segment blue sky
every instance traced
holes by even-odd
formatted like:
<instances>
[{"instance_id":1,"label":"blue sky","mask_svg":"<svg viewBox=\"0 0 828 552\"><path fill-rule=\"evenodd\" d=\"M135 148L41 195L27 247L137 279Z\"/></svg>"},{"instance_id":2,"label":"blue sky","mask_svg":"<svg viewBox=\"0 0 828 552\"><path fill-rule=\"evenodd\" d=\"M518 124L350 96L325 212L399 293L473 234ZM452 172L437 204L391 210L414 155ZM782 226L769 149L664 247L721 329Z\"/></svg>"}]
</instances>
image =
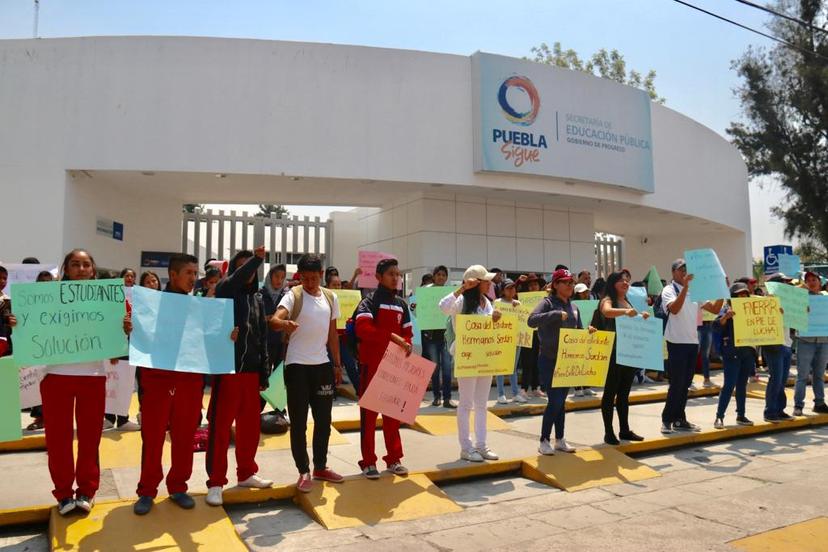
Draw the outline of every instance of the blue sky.
<instances>
[{"instance_id":1,"label":"blue sky","mask_svg":"<svg viewBox=\"0 0 828 552\"><path fill-rule=\"evenodd\" d=\"M532 46L558 41L586 57L600 48L617 49L626 57L628 67L644 71L656 69L658 93L668 99L666 104L722 134L729 123L740 116L740 107L732 92L739 82L730 65L750 45L770 47L771 41L692 10L670 0L580 0L512 1L426 0L403 2L391 0L270 0L41 0L39 37L106 35L195 35L323 42L433 51L467 55L479 50L518 57L528 55ZM1 0L0 5L0 38L31 38L34 0ZM778 203L779 191L753 190L751 196L755 253L762 244L781 240L781 224L768 224L768 206ZM732 0L691 0L695 4L759 29L767 22L766 14Z\"/></svg>"}]
</instances>

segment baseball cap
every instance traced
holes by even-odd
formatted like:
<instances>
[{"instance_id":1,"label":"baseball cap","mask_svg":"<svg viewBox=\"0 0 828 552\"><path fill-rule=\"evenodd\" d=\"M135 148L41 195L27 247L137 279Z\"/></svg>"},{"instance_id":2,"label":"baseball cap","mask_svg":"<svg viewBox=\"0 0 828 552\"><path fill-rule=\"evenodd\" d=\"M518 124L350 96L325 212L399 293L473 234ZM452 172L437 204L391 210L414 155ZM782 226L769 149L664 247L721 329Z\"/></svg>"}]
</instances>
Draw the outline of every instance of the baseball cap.
<instances>
[{"instance_id":1,"label":"baseball cap","mask_svg":"<svg viewBox=\"0 0 828 552\"><path fill-rule=\"evenodd\" d=\"M791 282L792 278L780 272L779 272L768 275L766 278L766 282Z\"/></svg>"},{"instance_id":2,"label":"baseball cap","mask_svg":"<svg viewBox=\"0 0 828 552\"><path fill-rule=\"evenodd\" d=\"M820 276L816 273L812 271L805 271L802 279L803 281L807 279L810 275L816 278L821 280Z\"/></svg>"},{"instance_id":3,"label":"baseball cap","mask_svg":"<svg viewBox=\"0 0 828 552\"><path fill-rule=\"evenodd\" d=\"M511 279L507 278L503 280L503 289L516 286L516 282Z\"/></svg>"},{"instance_id":4,"label":"baseball cap","mask_svg":"<svg viewBox=\"0 0 828 552\"><path fill-rule=\"evenodd\" d=\"M673 262L671 266L671 270L674 271L679 269L684 266L686 266L686 262L683 258L679 258L674 261Z\"/></svg>"},{"instance_id":5,"label":"baseball cap","mask_svg":"<svg viewBox=\"0 0 828 552\"><path fill-rule=\"evenodd\" d=\"M481 265L471 265L465 272L463 276L463 280L476 279L480 280L491 281L495 277L494 273L487 271L487 269Z\"/></svg>"},{"instance_id":6,"label":"baseball cap","mask_svg":"<svg viewBox=\"0 0 828 552\"><path fill-rule=\"evenodd\" d=\"M748 286L743 282L739 281L730 286L730 293L731 297L735 297L740 293L749 293Z\"/></svg>"},{"instance_id":7,"label":"baseball cap","mask_svg":"<svg viewBox=\"0 0 828 552\"><path fill-rule=\"evenodd\" d=\"M582 293L586 291L588 291L589 288L583 283L579 283L575 286L574 291L574 293Z\"/></svg>"},{"instance_id":8,"label":"baseball cap","mask_svg":"<svg viewBox=\"0 0 828 552\"><path fill-rule=\"evenodd\" d=\"M747 276L744 276L735 281L738 282L748 284L754 284L758 282L755 278Z\"/></svg>"},{"instance_id":9,"label":"baseball cap","mask_svg":"<svg viewBox=\"0 0 828 552\"><path fill-rule=\"evenodd\" d=\"M575 279L571 272L567 269L559 269L555 270L552 276L552 284L560 280L573 280Z\"/></svg>"}]
</instances>

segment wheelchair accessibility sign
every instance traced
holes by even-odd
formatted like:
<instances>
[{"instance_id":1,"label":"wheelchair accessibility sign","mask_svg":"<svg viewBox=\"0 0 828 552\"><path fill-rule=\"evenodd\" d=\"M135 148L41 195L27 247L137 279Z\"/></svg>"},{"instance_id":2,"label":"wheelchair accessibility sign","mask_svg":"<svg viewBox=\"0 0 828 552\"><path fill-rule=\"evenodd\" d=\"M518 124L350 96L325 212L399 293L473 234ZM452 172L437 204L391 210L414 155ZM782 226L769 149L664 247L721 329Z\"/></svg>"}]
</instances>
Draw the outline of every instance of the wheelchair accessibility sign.
<instances>
[{"instance_id":1,"label":"wheelchair accessibility sign","mask_svg":"<svg viewBox=\"0 0 828 552\"><path fill-rule=\"evenodd\" d=\"M789 245L773 245L764 247L764 273L767 275L779 272L779 267L778 256L784 254L793 255L793 248Z\"/></svg>"}]
</instances>

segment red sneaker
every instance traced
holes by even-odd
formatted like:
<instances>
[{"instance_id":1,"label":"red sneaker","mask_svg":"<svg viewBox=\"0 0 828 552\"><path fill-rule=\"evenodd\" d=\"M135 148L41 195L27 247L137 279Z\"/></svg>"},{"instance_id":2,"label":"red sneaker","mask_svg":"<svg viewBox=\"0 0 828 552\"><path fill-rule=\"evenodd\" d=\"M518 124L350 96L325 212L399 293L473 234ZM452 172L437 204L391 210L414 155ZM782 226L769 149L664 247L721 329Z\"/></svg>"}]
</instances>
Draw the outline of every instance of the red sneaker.
<instances>
[{"instance_id":1,"label":"red sneaker","mask_svg":"<svg viewBox=\"0 0 828 552\"><path fill-rule=\"evenodd\" d=\"M311 492L313 485L313 481L310 476L310 474L301 474L297 482L296 486L299 491L305 493Z\"/></svg>"},{"instance_id":2,"label":"red sneaker","mask_svg":"<svg viewBox=\"0 0 828 552\"><path fill-rule=\"evenodd\" d=\"M334 483L341 483L344 481L344 477L333 471L328 468L323 469L325 470L313 470L313 477L314 479L326 481Z\"/></svg>"}]
</instances>

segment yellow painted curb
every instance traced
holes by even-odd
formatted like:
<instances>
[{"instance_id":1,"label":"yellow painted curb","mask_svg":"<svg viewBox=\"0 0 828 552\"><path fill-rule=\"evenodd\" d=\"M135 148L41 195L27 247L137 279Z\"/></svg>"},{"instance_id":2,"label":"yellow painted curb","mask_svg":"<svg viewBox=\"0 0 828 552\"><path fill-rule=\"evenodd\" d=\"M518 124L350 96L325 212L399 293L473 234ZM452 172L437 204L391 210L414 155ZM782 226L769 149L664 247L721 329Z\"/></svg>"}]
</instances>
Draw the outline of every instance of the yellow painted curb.
<instances>
[{"instance_id":1,"label":"yellow painted curb","mask_svg":"<svg viewBox=\"0 0 828 552\"><path fill-rule=\"evenodd\" d=\"M659 477L660 473L611 447L581 449L571 454L560 452L552 456L541 455L523 460L521 473L529 479L570 492L574 492L599 486L638 481Z\"/></svg>"},{"instance_id":2,"label":"yellow painted curb","mask_svg":"<svg viewBox=\"0 0 828 552\"><path fill-rule=\"evenodd\" d=\"M42 505L38 506L0 510L0 526L21 525L40 523L44 523L48 521L50 516L50 511L53 505Z\"/></svg>"},{"instance_id":3,"label":"yellow painted curb","mask_svg":"<svg viewBox=\"0 0 828 552\"><path fill-rule=\"evenodd\" d=\"M457 421L456 410L444 413L433 413L418 415L412 428L419 431L432 435L450 435L457 434ZM487 412L487 427L489 431L501 431L509 429L509 425L499 417L488 411ZM469 424L473 428L475 414L473 410L470 414Z\"/></svg>"},{"instance_id":4,"label":"yellow painted curb","mask_svg":"<svg viewBox=\"0 0 828 552\"><path fill-rule=\"evenodd\" d=\"M523 462L523 459L513 459L509 460L502 460L490 462L468 463L451 467L437 469L428 471L420 472L434 482L446 482L472 478L482 477L508 473L520 470Z\"/></svg>"},{"instance_id":5,"label":"yellow painted curb","mask_svg":"<svg viewBox=\"0 0 828 552\"><path fill-rule=\"evenodd\" d=\"M737 549L747 552L776 552L782 550L796 550L800 552L821 552L826 549L825 536L828 531L828 517L819 517L807 521L794 524L732 541L728 544Z\"/></svg>"},{"instance_id":6,"label":"yellow painted curb","mask_svg":"<svg viewBox=\"0 0 828 552\"><path fill-rule=\"evenodd\" d=\"M0 442L0 453L9 452L15 452L41 450L45 450L46 446L45 435L36 435L26 436L19 440L14 441Z\"/></svg>"}]
</instances>

